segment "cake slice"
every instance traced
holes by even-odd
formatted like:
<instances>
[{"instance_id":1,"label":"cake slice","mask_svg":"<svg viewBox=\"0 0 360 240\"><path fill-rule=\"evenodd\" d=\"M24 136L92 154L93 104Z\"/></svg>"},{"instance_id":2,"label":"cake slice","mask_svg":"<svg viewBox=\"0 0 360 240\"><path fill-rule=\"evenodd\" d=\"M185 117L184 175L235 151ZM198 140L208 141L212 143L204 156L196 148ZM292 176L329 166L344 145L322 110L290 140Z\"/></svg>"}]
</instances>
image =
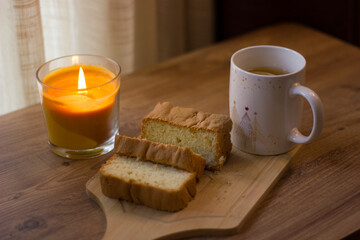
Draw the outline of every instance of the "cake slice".
<instances>
[{"instance_id":1,"label":"cake slice","mask_svg":"<svg viewBox=\"0 0 360 240\"><path fill-rule=\"evenodd\" d=\"M199 179L203 174L206 160L200 155L193 152L187 147L180 147L173 145L160 143L149 141L145 139L133 138L121 135L116 135L115 142L115 153L119 155L138 158L144 161L150 161L161 164L171 166L185 170L191 172L195 172Z\"/></svg>"},{"instance_id":2,"label":"cake slice","mask_svg":"<svg viewBox=\"0 0 360 240\"><path fill-rule=\"evenodd\" d=\"M194 152L202 155L206 160L206 168L212 170L220 170L232 148L230 137L230 133L232 126L232 122L230 118L225 115L202 112L191 108L174 107L168 102L158 103L153 110L143 119L141 137L146 139L152 141L175 145L183 147L188 147Z\"/></svg>"},{"instance_id":3,"label":"cake slice","mask_svg":"<svg viewBox=\"0 0 360 240\"><path fill-rule=\"evenodd\" d=\"M196 174L188 171L147 161L142 161L136 158L122 156L115 154L100 168L100 181L103 194L111 198L117 198L145 205L155 209L169 211L178 211L187 206L188 202L192 200L196 193Z\"/></svg>"}]
</instances>

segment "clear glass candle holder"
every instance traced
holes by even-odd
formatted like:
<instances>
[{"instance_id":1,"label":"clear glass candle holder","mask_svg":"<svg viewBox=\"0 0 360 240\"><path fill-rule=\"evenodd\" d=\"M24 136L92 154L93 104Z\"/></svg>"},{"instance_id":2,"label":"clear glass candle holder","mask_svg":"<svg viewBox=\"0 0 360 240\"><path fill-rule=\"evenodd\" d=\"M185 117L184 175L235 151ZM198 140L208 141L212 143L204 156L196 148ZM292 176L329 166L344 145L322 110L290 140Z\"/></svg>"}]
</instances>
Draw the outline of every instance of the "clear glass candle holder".
<instances>
[{"instance_id":1,"label":"clear glass candle holder","mask_svg":"<svg viewBox=\"0 0 360 240\"><path fill-rule=\"evenodd\" d=\"M118 133L120 75L121 69L118 63L106 57L93 55L71 55L58 58L45 63L37 70L36 75L44 117L46 125L50 148L55 153L63 157L73 159L85 159L99 156L107 153L114 148L115 135Z\"/></svg>"}]
</instances>

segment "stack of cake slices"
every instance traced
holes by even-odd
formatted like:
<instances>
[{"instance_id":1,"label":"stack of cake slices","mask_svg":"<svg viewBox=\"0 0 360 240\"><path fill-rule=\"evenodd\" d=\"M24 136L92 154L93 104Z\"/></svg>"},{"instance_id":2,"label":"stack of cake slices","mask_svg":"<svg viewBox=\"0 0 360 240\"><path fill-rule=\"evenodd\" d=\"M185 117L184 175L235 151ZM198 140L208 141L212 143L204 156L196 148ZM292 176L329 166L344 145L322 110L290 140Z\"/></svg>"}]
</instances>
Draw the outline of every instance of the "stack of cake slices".
<instances>
[{"instance_id":1,"label":"stack of cake slices","mask_svg":"<svg viewBox=\"0 0 360 240\"><path fill-rule=\"evenodd\" d=\"M171 103L166 102L157 104L153 110L142 120L142 127L141 138L134 138L118 135L115 142L115 154L100 168L100 180L103 194L111 198L117 198L145 205L156 209L170 211L178 211L186 207L188 203L196 196L196 180L202 176L205 168L211 170L220 170L231 150L230 134L232 123L229 117L224 115L201 112L191 108L173 107Z\"/></svg>"}]
</instances>

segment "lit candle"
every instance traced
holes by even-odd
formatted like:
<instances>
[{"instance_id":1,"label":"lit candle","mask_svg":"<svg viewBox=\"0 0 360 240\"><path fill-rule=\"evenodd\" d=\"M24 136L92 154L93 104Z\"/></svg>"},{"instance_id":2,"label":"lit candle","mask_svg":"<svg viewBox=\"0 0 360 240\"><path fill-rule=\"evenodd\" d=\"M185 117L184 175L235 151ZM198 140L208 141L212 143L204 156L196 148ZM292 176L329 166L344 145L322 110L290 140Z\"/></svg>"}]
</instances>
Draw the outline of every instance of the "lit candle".
<instances>
[{"instance_id":1,"label":"lit candle","mask_svg":"<svg viewBox=\"0 0 360 240\"><path fill-rule=\"evenodd\" d=\"M41 80L42 90L42 103L49 140L54 152L65 157L76 158L81 158L83 157L70 156L77 152L77 156L86 155L97 155L97 150L102 151L102 148L98 148L108 142L118 132L118 104L117 95L120 85L120 80L116 81L116 75L104 67L96 65L88 65L76 64L51 71Z\"/></svg>"}]
</instances>

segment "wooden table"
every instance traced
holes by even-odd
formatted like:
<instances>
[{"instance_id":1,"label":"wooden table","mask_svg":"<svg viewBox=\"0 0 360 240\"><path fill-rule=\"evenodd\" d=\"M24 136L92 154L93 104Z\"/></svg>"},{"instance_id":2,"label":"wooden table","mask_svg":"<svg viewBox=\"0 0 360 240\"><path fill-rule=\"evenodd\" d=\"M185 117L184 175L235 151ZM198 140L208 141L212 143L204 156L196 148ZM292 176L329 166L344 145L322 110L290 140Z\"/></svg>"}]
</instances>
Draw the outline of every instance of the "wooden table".
<instances>
[{"instance_id":1,"label":"wooden table","mask_svg":"<svg viewBox=\"0 0 360 240\"><path fill-rule=\"evenodd\" d=\"M282 24L255 31L231 40L217 44L123 77L121 88L121 134L138 136L142 117L148 113L158 101L170 101L175 105L192 107L207 111L228 114L228 86L230 56L238 49L252 45L265 44L279 45L291 48L303 54L307 60L307 85L318 93L324 103L325 117L324 129L318 140L301 148L291 163L290 168L271 192L259 206L238 234L228 239L331 239L337 239L348 235L359 229L360 223L360 49L306 27L293 24ZM47 146L47 138L40 105L38 104L0 117L0 239L101 239L105 231L106 223L102 210L85 194L85 184L89 178L95 174L108 155L99 159L72 161L54 155ZM308 133L312 125L311 108L306 105L302 131Z\"/></svg>"}]
</instances>

